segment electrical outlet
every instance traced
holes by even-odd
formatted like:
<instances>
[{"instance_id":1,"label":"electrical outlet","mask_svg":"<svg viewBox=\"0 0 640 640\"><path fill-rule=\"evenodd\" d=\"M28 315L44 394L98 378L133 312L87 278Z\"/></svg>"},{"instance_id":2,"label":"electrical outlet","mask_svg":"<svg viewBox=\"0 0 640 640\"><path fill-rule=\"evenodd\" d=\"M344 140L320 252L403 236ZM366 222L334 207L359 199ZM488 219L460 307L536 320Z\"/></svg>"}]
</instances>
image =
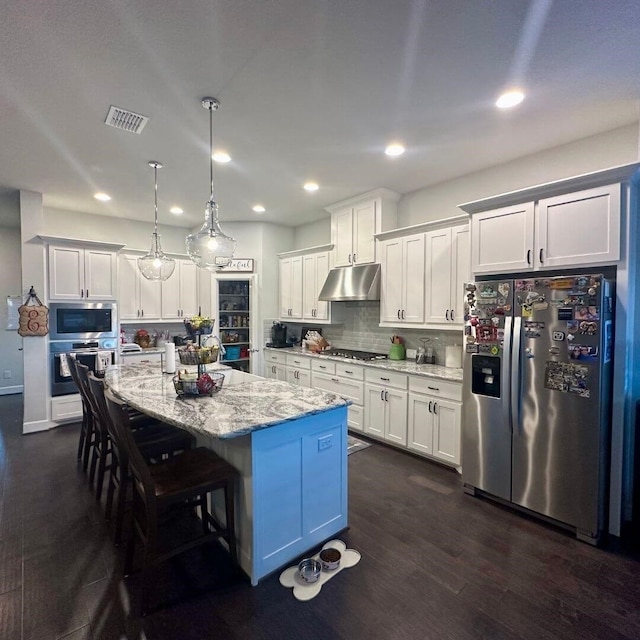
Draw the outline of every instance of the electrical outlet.
<instances>
[{"instance_id":1,"label":"electrical outlet","mask_svg":"<svg viewBox=\"0 0 640 640\"><path fill-rule=\"evenodd\" d=\"M3 375L4 379L11 379L12 375L12 374L11 370L4 370L4 374Z\"/></svg>"},{"instance_id":2,"label":"electrical outlet","mask_svg":"<svg viewBox=\"0 0 640 640\"><path fill-rule=\"evenodd\" d=\"M332 447L332 435L329 435L318 438L318 451L321 451L326 450Z\"/></svg>"},{"instance_id":3,"label":"electrical outlet","mask_svg":"<svg viewBox=\"0 0 640 640\"><path fill-rule=\"evenodd\" d=\"M406 352L406 358L412 360L410 359L415 359L416 355L416 349L407 349Z\"/></svg>"}]
</instances>

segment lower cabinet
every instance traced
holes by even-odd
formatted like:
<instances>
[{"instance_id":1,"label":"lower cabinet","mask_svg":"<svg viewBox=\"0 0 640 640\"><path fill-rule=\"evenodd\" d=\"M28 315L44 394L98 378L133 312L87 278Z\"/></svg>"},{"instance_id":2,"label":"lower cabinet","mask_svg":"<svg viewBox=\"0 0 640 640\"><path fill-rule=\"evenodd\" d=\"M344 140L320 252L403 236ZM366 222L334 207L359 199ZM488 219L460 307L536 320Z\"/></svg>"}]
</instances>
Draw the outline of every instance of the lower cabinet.
<instances>
[{"instance_id":1,"label":"lower cabinet","mask_svg":"<svg viewBox=\"0 0 640 640\"><path fill-rule=\"evenodd\" d=\"M283 381L287 381L287 367L279 364L275 364L265 363L265 377L268 378L275 379Z\"/></svg>"},{"instance_id":2,"label":"lower cabinet","mask_svg":"<svg viewBox=\"0 0 640 640\"><path fill-rule=\"evenodd\" d=\"M310 362L308 358L286 354L286 380L290 383L305 387L311 387L311 379Z\"/></svg>"},{"instance_id":3,"label":"lower cabinet","mask_svg":"<svg viewBox=\"0 0 640 640\"><path fill-rule=\"evenodd\" d=\"M384 386L369 384L365 384L365 427L364 432L373 436L382 438L393 443L406 446L407 442L407 392Z\"/></svg>"},{"instance_id":4,"label":"lower cabinet","mask_svg":"<svg viewBox=\"0 0 640 640\"><path fill-rule=\"evenodd\" d=\"M444 381L415 381L411 378L408 402L408 448L418 453L426 454L454 466L460 466L460 446L461 412L461 384Z\"/></svg>"}]
</instances>

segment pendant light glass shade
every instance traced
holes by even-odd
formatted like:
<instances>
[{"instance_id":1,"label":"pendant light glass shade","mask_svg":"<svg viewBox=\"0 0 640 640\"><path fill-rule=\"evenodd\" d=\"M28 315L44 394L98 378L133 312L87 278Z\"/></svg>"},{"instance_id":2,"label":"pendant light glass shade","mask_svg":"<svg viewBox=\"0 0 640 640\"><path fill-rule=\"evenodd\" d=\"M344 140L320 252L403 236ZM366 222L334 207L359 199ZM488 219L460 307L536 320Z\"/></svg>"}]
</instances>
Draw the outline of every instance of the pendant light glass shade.
<instances>
[{"instance_id":1,"label":"pendant light glass shade","mask_svg":"<svg viewBox=\"0 0 640 640\"><path fill-rule=\"evenodd\" d=\"M175 260L165 255L162 250L160 241L160 237L157 231L157 217L158 213L157 196L157 170L163 166L160 162L150 161L149 166L154 168L155 186L155 202L154 231L152 235L152 240L151 247L148 253L137 261L139 270L146 279L164 281L168 279L173 273L175 269Z\"/></svg>"},{"instance_id":2,"label":"pendant light glass shade","mask_svg":"<svg viewBox=\"0 0 640 640\"><path fill-rule=\"evenodd\" d=\"M232 260L236 246L236 241L221 230L218 218L218 206L214 198L213 177L213 150L212 113L219 108L219 102L212 98L204 98L201 105L209 110L210 128L210 170L211 194L206 206L204 224L198 232L187 236L186 241L186 249L190 258L199 268L211 271L215 271L228 265Z\"/></svg>"}]
</instances>

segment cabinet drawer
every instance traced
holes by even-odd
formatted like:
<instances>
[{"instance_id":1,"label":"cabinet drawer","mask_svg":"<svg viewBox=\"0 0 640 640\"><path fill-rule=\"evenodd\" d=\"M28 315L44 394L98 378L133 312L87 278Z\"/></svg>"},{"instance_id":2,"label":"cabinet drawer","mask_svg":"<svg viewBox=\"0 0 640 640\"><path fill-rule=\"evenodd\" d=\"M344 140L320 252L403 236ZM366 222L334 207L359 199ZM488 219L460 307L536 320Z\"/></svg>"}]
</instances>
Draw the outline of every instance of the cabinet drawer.
<instances>
[{"instance_id":1,"label":"cabinet drawer","mask_svg":"<svg viewBox=\"0 0 640 640\"><path fill-rule=\"evenodd\" d=\"M286 364L286 355L283 353L274 353L273 351L265 350L264 353L264 357L266 362L281 364Z\"/></svg>"},{"instance_id":2,"label":"cabinet drawer","mask_svg":"<svg viewBox=\"0 0 640 640\"><path fill-rule=\"evenodd\" d=\"M317 371L323 373L332 375L336 373L336 363L327 360L323 360L313 359L311 362L311 367L312 371Z\"/></svg>"},{"instance_id":3,"label":"cabinet drawer","mask_svg":"<svg viewBox=\"0 0 640 640\"><path fill-rule=\"evenodd\" d=\"M409 390L415 392L437 397L462 402L462 384L457 382L448 381L439 379L414 376L409 376Z\"/></svg>"},{"instance_id":4,"label":"cabinet drawer","mask_svg":"<svg viewBox=\"0 0 640 640\"><path fill-rule=\"evenodd\" d=\"M83 409L81 397L79 394L74 394L61 397L52 398L51 403L51 413L52 421L57 422L63 422L76 420L82 417L83 413Z\"/></svg>"},{"instance_id":5,"label":"cabinet drawer","mask_svg":"<svg viewBox=\"0 0 640 640\"><path fill-rule=\"evenodd\" d=\"M364 380L364 368L344 363L336 363L335 368L335 373L339 376L356 380Z\"/></svg>"},{"instance_id":6,"label":"cabinet drawer","mask_svg":"<svg viewBox=\"0 0 640 640\"><path fill-rule=\"evenodd\" d=\"M365 381L369 383L398 388L399 389L407 389L407 375L380 369L368 368L365 371Z\"/></svg>"},{"instance_id":7,"label":"cabinet drawer","mask_svg":"<svg viewBox=\"0 0 640 640\"><path fill-rule=\"evenodd\" d=\"M298 369L311 369L311 363L309 358L290 354L286 354L286 362L287 366L294 367Z\"/></svg>"}]
</instances>

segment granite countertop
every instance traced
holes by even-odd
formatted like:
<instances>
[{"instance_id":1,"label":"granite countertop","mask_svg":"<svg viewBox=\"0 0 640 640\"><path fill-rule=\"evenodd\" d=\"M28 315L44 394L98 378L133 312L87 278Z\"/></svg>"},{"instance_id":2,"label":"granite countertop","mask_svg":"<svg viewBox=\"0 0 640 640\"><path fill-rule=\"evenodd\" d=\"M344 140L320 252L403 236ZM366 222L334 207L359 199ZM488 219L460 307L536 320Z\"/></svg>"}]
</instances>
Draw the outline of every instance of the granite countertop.
<instances>
[{"instance_id":1,"label":"granite countertop","mask_svg":"<svg viewBox=\"0 0 640 640\"><path fill-rule=\"evenodd\" d=\"M144 362L107 367L105 382L113 392L132 407L163 421L194 433L217 438L231 438L248 434L255 430L274 426L282 423L347 405L350 403L339 396L253 375L218 364L208 365L207 370L219 370L226 375L222 389L212 396L178 397L174 388L172 374L163 374L158 364ZM180 365L180 369L196 369Z\"/></svg>"},{"instance_id":2,"label":"granite countertop","mask_svg":"<svg viewBox=\"0 0 640 640\"><path fill-rule=\"evenodd\" d=\"M307 350L303 350L299 347L283 348L275 348L265 347L265 350L303 356L330 360L334 361L360 365L366 367L388 370L403 373L457 382L463 382L463 368L451 368L440 365L423 364L419 365L412 360L392 360L386 359L370 361L364 361L338 357L319 353L314 353Z\"/></svg>"},{"instance_id":3,"label":"granite countertop","mask_svg":"<svg viewBox=\"0 0 640 640\"><path fill-rule=\"evenodd\" d=\"M150 347L148 348L143 348L139 351L136 350L132 351L126 351L120 350L120 355L138 355L151 354L164 353L165 351L164 347Z\"/></svg>"}]
</instances>

